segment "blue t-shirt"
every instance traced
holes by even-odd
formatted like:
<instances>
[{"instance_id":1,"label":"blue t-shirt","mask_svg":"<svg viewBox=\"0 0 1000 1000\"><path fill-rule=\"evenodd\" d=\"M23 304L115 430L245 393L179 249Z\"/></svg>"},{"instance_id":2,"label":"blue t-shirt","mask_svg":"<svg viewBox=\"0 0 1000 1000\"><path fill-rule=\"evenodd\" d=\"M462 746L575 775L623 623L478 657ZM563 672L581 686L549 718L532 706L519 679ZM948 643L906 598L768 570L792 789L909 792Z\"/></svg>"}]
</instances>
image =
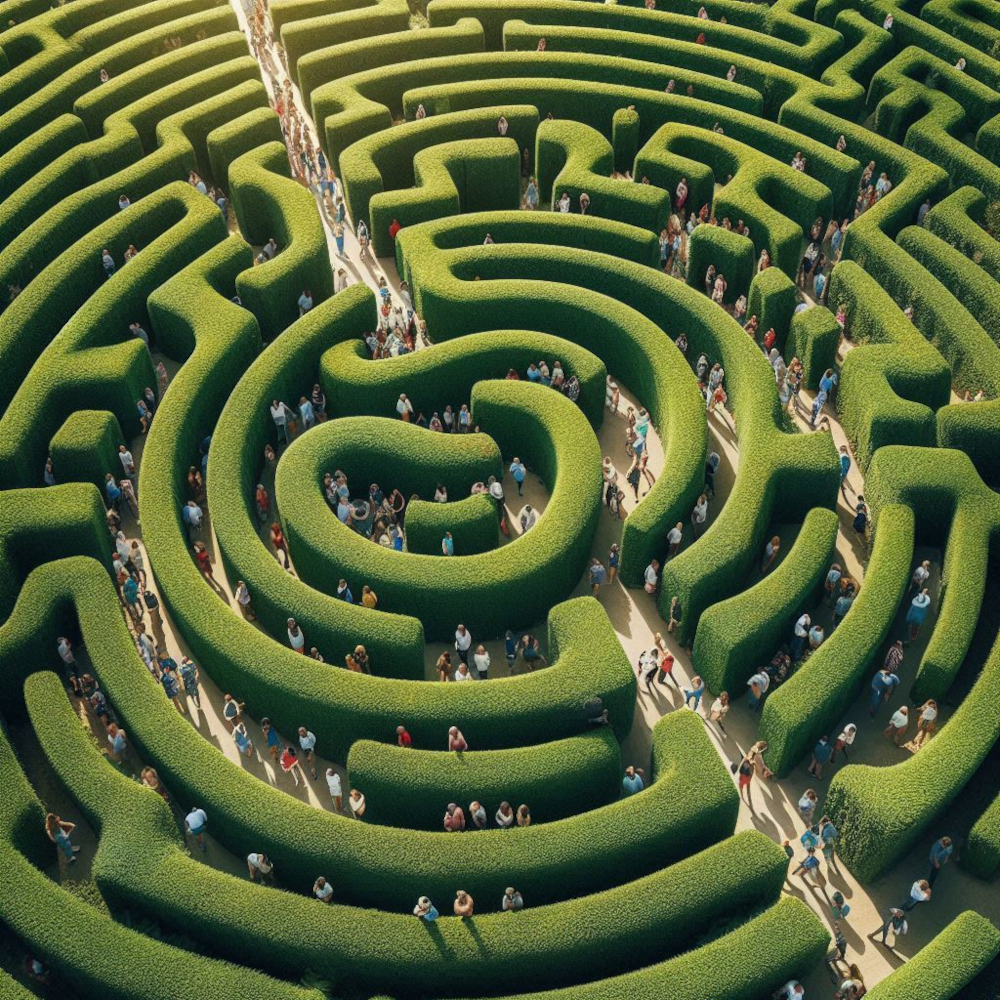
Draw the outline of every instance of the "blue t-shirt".
<instances>
[{"instance_id":1,"label":"blue t-shirt","mask_svg":"<svg viewBox=\"0 0 1000 1000\"><path fill-rule=\"evenodd\" d=\"M845 478L851 466L851 458L847 455L840 455L840 468L841 478Z\"/></svg>"},{"instance_id":2,"label":"blue t-shirt","mask_svg":"<svg viewBox=\"0 0 1000 1000\"><path fill-rule=\"evenodd\" d=\"M590 569L590 579L592 584L603 584L606 577L606 571L603 565L597 564L599 565L592 565Z\"/></svg>"},{"instance_id":3,"label":"blue t-shirt","mask_svg":"<svg viewBox=\"0 0 1000 1000\"><path fill-rule=\"evenodd\" d=\"M513 476L514 480L519 483L524 481L525 476L525 470L523 465L518 463L512 463L509 470Z\"/></svg>"},{"instance_id":4,"label":"blue t-shirt","mask_svg":"<svg viewBox=\"0 0 1000 1000\"><path fill-rule=\"evenodd\" d=\"M624 791L627 796L635 794L643 790L644 786L643 780L637 773L631 776L625 775L622 783Z\"/></svg>"},{"instance_id":5,"label":"blue t-shirt","mask_svg":"<svg viewBox=\"0 0 1000 1000\"><path fill-rule=\"evenodd\" d=\"M953 851L953 844L944 848L938 840L931 848L930 857L931 862L941 866L951 855Z\"/></svg>"}]
</instances>

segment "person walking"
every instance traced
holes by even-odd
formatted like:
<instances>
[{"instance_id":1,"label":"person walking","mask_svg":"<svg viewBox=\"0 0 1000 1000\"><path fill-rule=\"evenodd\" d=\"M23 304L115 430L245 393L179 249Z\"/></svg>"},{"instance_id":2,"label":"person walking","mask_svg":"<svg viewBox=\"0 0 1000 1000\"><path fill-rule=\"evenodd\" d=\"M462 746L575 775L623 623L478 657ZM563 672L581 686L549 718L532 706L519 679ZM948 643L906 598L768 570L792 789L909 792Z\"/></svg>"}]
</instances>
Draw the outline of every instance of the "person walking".
<instances>
[{"instance_id":1,"label":"person walking","mask_svg":"<svg viewBox=\"0 0 1000 1000\"><path fill-rule=\"evenodd\" d=\"M813 789L807 789L798 802L798 808L801 816L807 826L811 826L815 810L818 804L818 797L816 793Z\"/></svg>"},{"instance_id":2,"label":"person walking","mask_svg":"<svg viewBox=\"0 0 1000 1000\"><path fill-rule=\"evenodd\" d=\"M812 760L807 770L811 774L819 780L822 780L822 772L823 766L829 762L832 756L833 748L826 735L822 735L816 744L813 750Z\"/></svg>"},{"instance_id":3,"label":"person walking","mask_svg":"<svg viewBox=\"0 0 1000 1000\"><path fill-rule=\"evenodd\" d=\"M927 884L932 889L939 874L953 853L953 843L950 837L944 836L932 845L929 858L930 867Z\"/></svg>"},{"instance_id":4,"label":"person walking","mask_svg":"<svg viewBox=\"0 0 1000 1000\"><path fill-rule=\"evenodd\" d=\"M908 925L904 910L898 907L891 907L886 920L879 930L873 932L868 936L871 940L881 931L881 944L888 946L887 937L890 930L893 932L894 944L898 943L898 939L908 933Z\"/></svg>"},{"instance_id":5,"label":"person walking","mask_svg":"<svg viewBox=\"0 0 1000 1000\"><path fill-rule=\"evenodd\" d=\"M592 590L592 595L595 599L598 597L601 585L605 582L606 576L606 571L604 566L597 557L593 557L589 571L589 580Z\"/></svg>"},{"instance_id":6,"label":"person walking","mask_svg":"<svg viewBox=\"0 0 1000 1000\"><path fill-rule=\"evenodd\" d=\"M909 627L908 638L909 643L915 641L926 618L931 602L928 587L923 587L912 600L906 616L906 622Z\"/></svg>"},{"instance_id":7,"label":"person walking","mask_svg":"<svg viewBox=\"0 0 1000 1000\"><path fill-rule=\"evenodd\" d=\"M903 704L891 717L889 723L884 731L884 735L892 740L896 746L900 746L900 740L905 733L909 725L908 707Z\"/></svg>"},{"instance_id":8,"label":"person walking","mask_svg":"<svg viewBox=\"0 0 1000 1000\"><path fill-rule=\"evenodd\" d=\"M208 818L204 810L199 807L192 807L185 819L185 826L187 831L195 840L199 848L203 853L207 850L204 838L204 832L207 826Z\"/></svg>"},{"instance_id":9,"label":"person walking","mask_svg":"<svg viewBox=\"0 0 1000 1000\"><path fill-rule=\"evenodd\" d=\"M45 822L45 830L48 837L63 853L69 863L73 863L77 861L76 855L80 852L81 848L72 844L71 835L75 828L75 824L64 820L56 814L51 812L46 815Z\"/></svg>"},{"instance_id":10,"label":"person walking","mask_svg":"<svg viewBox=\"0 0 1000 1000\"><path fill-rule=\"evenodd\" d=\"M910 911L922 903L929 902L932 894L932 890L928 880L921 879L914 882L911 888L908 900L901 907L903 911Z\"/></svg>"},{"instance_id":11,"label":"person walking","mask_svg":"<svg viewBox=\"0 0 1000 1000\"><path fill-rule=\"evenodd\" d=\"M316 737L312 732L307 730L303 725L298 728L299 742L301 748L309 765L314 781L317 777L315 762Z\"/></svg>"},{"instance_id":12,"label":"person walking","mask_svg":"<svg viewBox=\"0 0 1000 1000\"><path fill-rule=\"evenodd\" d=\"M700 676L695 675L691 680L691 689L683 689L685 707L693 700L693 709L696 713L699 712L701 700L705 690L705 686L704 682Z\"/></svg>"},{"instance_id":13,"label":"person walking","mask_svg":"<svg viewBox=\"0 0 1000 1000\"><path fill-rule=\"evenodd\" d=\"M509 470L517 486L518 495L523 496L523 485L525 480L526 472L525 467L519 458L515 456L512 461Z\"/></svg>"},{"instance_id":14,"label":"person walking","mask_svg":"<svg viewBox=\"0 0 1000 1000\"><path fill-rule=\"evenodd\" d=\"M630 765L626 769L622 782L623 792L626 797L636 794L644 789L643 771Z\"/></svg>"}]
</instances>

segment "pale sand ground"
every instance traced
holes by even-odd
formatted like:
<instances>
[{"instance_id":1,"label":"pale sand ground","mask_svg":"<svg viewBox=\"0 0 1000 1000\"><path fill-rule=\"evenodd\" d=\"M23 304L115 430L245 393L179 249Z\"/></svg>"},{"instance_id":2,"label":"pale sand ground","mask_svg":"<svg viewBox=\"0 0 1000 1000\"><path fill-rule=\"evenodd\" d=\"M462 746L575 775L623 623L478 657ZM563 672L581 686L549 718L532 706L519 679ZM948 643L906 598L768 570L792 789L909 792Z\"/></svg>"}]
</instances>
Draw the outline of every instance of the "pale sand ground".
<instances>
[{"instance_id":1,"label":"pale sand ground","mask_svg":"<svg viewBox=\"0 0 1000 1000\"><path fill-rule=\"evenodd\" d=\"M838 888L854 908L845 927L851 961L859 963L869 987L911 956L962 910L972 907L1000 921L1000 903L994 890L952 863L938 880L932 902L911 914L910 931L895 953L865 938L882 922L884 910L906 898L912 880L925 876L928 847L938 836L952 831L944 818L889 875L869 886L860 886L842 864L827 873L826 891L795 878L785 888L806 901L824 920L829 921L828 895ZM256 720L246 720L257 751L251 760L238 754L221 716L222 693L203 672L202 711L191 716L193 724L236 765L318 808L332 808L323 775L330 761L317 759L319 779L295 788L260 751L264 744ZM756 827L779 842L791 837L798 858L804 854L796 839L803 829L795 804L805 788L816 787L822 813L823 787L834 772L830 768L820 783L807 774L805 760L790 777L781 781L753 783L754 811L741 802L737 829ZM617 584L603 587L600 598L633 665L663 627L653 599L640 590L627 590ZM79 865L52 871L58 878L87 878L96 840L63 788L52 778L29 731L19 726L14 730L30 774L50 806L79 824L77 839L84 847ZM632 732L622 748L622 761L649 768L650 729L665 712L684 709L680 692L671 687L658 688L651 696L640 689ZM863 695L830 734L833 738L845 722L856 721L860 730L851 761L887 765L902 759L907 751L894 748L881 734L889 712L883 711L880 724L869 722ZM726 763L736 760L756 738L757 716L748 711L741 692L734 692L734 705L725 722L725 738L706 722L706 729ZM719 514L732 487L738 454L730 420L716 414L709 420L713 446L723 460L716 478L716 499L710 504L709 523ZM348 230L346 261L336 257L332 234L327 230L333 264L374 288L383 272L392 288L399 288L393 260L358 262L358 245ZM839 499L841 523L836 558L853 577L863 579L866 554L851 526L854 511ZM629 463L624 444L624 423L609 415L599 433L601 447L623 474ZM509 475L505 484L512 524L516 526L521 502L543 510L548 495L536 477L530 475L520 502ZM620 538L620 525L603 509L591 552L605 562L611 544ZM206 864L245 876L245 863L210 839ZM904 692L912 679L930 631L928 626L920 640L909 647L902 672ZM833 987L821 965L805 982L810 1000L832 995ZM161 640L176 659L188 649L167 618ZM650 469L659 477L664 454L658 436L651 430L649 437ZM674 672L682 682L693 674L687 653L671 641L670 646L678 661ZM507 667L501 642L489 642L494 674L503 677ZM790 550L798 525L773 525L773 532L781 535L783 555ZM939 584L940 552L918 550L918 558L935 558L933 593ZM427 677L434 679L434 664L443 645L427 646ZM849 476L850 498L864 489L856 466ZM124 525L128 538L142 536L131 519ZM831 429L837 446L847 441L836 422ZM583 578L572 596L590 593L587 581ZM142 439L133 442L133 455L140 460ZM631 509L631 492L624 483L626 512ZM892 638L903 635L902 612ZM623 385L625 401L639 405ZM800 429L809 433L807 420L797 419ZM209 548L215 560L218 550L212 537ZM711 699L707 695L701 708L704 717ZM164 358L171 376L178 367ZM532 630L543 638L543 625ZM691 541L688 527L684 545Z\"/></svg>"}]
</instances>

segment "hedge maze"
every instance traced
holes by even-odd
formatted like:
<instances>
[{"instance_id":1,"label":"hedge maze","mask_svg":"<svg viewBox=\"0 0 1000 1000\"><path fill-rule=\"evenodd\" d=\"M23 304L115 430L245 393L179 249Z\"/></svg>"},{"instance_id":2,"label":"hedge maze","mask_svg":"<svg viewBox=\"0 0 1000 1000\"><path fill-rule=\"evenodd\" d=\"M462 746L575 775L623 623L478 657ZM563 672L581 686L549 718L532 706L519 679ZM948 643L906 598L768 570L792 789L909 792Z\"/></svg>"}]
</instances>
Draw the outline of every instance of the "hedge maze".
<instances>
[{"instance_id":1,"label":"hedge maze","mask_svg":"<svg viewBox=\"0 0 1000 1000\"><path fill-rule=\"evenodd\" d=\"M985 997L1000 954L995 882L1000 866L1000 617L1000 17L986 0L605 0L57 0L2 0L0 21L0 997L336 1000L509 997L519 1000L760 1000L798 979L819 996L831 940L829 899L799 891L782 843L815 745L856 718L863 732L822 793L856 914L885 910L886 879L898 881L951 822L967 901L946 920L921 906L922 943L895 972L858 957L872 999ZM895 703L936 712L899 756L865 755L871 680L911 628ZM630 661L645 633L665 635L682 698L673 695ZM754 740L766 740L766 804L751 814L733 778ZM741 696L753 677L787 653L755 718ZM612 579L592 575L611 538L617 548ZM708 707L728 691L731 731ZM922 632L915 596L927 586L932 608ZM708 694L686 711L697 674Z\"/></svg>"}]
</instances>

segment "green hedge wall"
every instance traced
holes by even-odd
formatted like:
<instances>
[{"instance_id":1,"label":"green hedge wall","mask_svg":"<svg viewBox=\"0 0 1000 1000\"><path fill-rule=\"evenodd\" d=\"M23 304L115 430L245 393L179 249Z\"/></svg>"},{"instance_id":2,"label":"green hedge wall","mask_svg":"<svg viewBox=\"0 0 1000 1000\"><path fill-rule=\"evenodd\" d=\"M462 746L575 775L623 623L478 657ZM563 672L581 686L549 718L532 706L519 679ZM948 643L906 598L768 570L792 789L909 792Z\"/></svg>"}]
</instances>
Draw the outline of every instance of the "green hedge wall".
<instances>
[{"instance_id":1,"label":"green hedge wall","mask_svg":"<svg viewBox=\"0 0 1000 1000\"><path fill-rule=\"evenodd\" d=\"M23 379L2 420L3 442L0 446L0 475L9 486L38 484L52 437L73 410L108 408L130 435L140 430L135 403L146 386L156 385L149 354L136 338L126 338L131 320L145 321L145 298L175 271L222 239L225 230L217 209L187 185L175 182L119 216L127 218L103 225L74 245L51 266L70 305L80 303L58 335L42 350L27 339L38 334L34 325L23 331L21 350L12 358L11 375L31 353L38 359ZM128 242L134 242L143 249L127 267L121 265L110 280L105 280L100 264L101 246L107 246L119 261ZM27 317L63 312L44 301L55 298L47 281L42 280L19 295L40 301L38 310L27 310ZM13 308L7 315L13 325Z\"/></svg>"},{"instance_id":2,"label":"green hedge wall","mask_svg":"<svg viewBox=\"0 0 1000 1000\"><path fill-rule=\"evenodd\" d=\"M728 305L748 292L755 263L753 243L745 237L717 226L699 225L694 230L688 242L688 280L693 288L704 289L705 274L709 265L715 265L717 274L725 275L727 286L723 301Z\"/></svg>"},{"instance_id":3,"label":"green hedge wall","mask_svg":"<svg viewBox=\"0 0 1000 1000\"><path fill-rule=\"evenodd\" d=\"M275 494L300 579L332 595L343 576L356 588L367 582L379 596L381 609L405 611L420 620L429 638L452 639L457 623L465 623L476 641L536 623L553 603L570 594L584 573L600 509L600 450L583 413L564 397L521 381L486 381L472 388L472 415L485 433L447 440L414 425L394 427L391 465L382 469L387 488L393 473L406 481L408 468L419 467L430 477L441 448L453 444L466 450L494 448L492 436L506 461L517 454L546 484L551 494L535 529L495 552L444 558L399 554L371 543L335 520L322 493L321 480L326 468L364 469L371 454L373 429L386 436L394 425L388 418L348 418L324 424L291 444L276 471Z\"/></svg>"},{"instance_id":4,"label":"green hedge wall","mask_svg":"<svg viewBox=\"0 0 1000 1000\"><path fill-rule=\"evenodd\" d=\"M742 593L710 607L702 616L692 651L692 665L711 691L728 690L734 699L742 694L747 680L758 669L769 661L778 645L787 638L793 623L803 609L811 607L822 591L821 586L834 550L839 523L837 513L817 507L809 512L791 550L777 568Z\"/></svg>"},{"instance_id":5,"label":"green hedge wall","mask_svg":"<svg viewBox=\"0 0 1000 1000\"><path fill-rule=\"evenodd\" d=\"M106 472L112 472L118 480L121 476L121 467L117 447L125 441L114 414L98 410L78 410L70 415L52 439L49 451L52 458L57 482L92 482L99 490L104 491Z\"/></svg>"},{"instance_id":6,"label":"green hedge wall","mask_svg":"<svg viewBox=\"0 0 1000 1000\"><path fill-rule=\"evenodd\" d=\"M838 414L861 470L866 470L876 450L887 445L933 445L936 439L935 411L949 402L952 374L946 361L909 321L889 295L853 261L842 261L833 271L828 298L831 308L846 307L847 333L856 346L844 356L837 399Z\"/></svg>"},{"instance_id":7,"label":"green hedge wall","mask_svg":"<svg viewBox=\"0 0 1000 1000\"><path fill-rule=\"evenodd\" d=\"M606 138L590 126L577 122L553 119L541 122L537 136L535 159L536 180L541 203L552 208L564 192L570 194L574 212L579 203L579 195L586 191L591 200L587 213L658 233L670 212L670 194L651 185L622 183L610 177L614 155L611 145Z\"/></svg>"},{"instance_id":8,"label":"green hedge wall","mask_svg":"<svg viewBox=\"0 0 1000 1000\"><path fill-rule=\"evenodd\" d=\"M863 585L851 609L840 625L791 677L769 695L764 704L759 730L761 738L768 742L768 764L780 776L788 775L821 735L827 735L857 696L887 636L908 583L913 550L914 517L909 508L894 503L880 511L874 545Z\"/></svg>"},{"instance_id":9,"label":"green hedge wall","mask_svg":"<svg viewBox=\"0 0 1000 1000\"><path fill-rule=\"evenodd\" d=\"M761 344L765 333L773 327L776 334L776 344L789 362L795 354L786 351L785 346L797 302L797 290L794 281L777 267L770 267L756 274L751 281L748 297L747 317L756 316L758 320L758 337Z\"/></svg>"},{"instance_id":10,"label":"green hedge wall","mask_svg":"<svg viewBox=\"0 0 1000 1000\"><path fill-rule=\"evenodd\" d=\"M107 897L174 923L183 912L186 931L208 941L221 954L243 957L251 947L269 970L282 971L310 966L318 973L380 989L438 989L451 992L476 980L485 983L501 973L513 988L591 979L622 969L621 942L630 941L630 966L670 957L711 930L724 913L751 912L778 898L788 865L783 850L757 831L749 831L634 882L547 907L538 900L517 917L525 926L511 934L509 914L491 912L500 898L468 889L481 903L472 941L466 921L444 918L432 934L405 909L393 914L340 905L321 909L310 896L281 893L213 870L182 854L173 818L162 801L106 764L73 715L59 681L49 673L30 680L26 698L48 759L102 835L102 847L95 864L95 876ZM450 847L490 835L475 834L447 841ZM496 831L500 838L513 841L525 831ZM448 948L453 960L441 965L441 946ZM650 904L648 908L633 905L636 891ZM517 881L508 873L492 887L502 893L502 881ZM230 918L235 905L242 916L237 927ZM300 932L304 921L312 927L309 936ZM275 873L281 879L280 861L275 856ZM145 846L136 858L136 844Z\"/></svg>"},{"instance_id":11,"label":"green hedge wall","mask_svg":"<svg viewBox=\"0 0 1000 1000\"><path fill-rule=\"evenodd\" d=\"M533 146L539 115L534 107L485 107L454 115L436 113L430 105L427 118L396 128L374 133L345 149L340 156L339 164L347 207L352 219L371 222L369 229L378 256L390 255L393 245L387 231L397 207L402 205L403 225L455 213L458 205L474 210L477 204L492 208L516 208L519 201L520 149ZM428 189L422 193L405 190L420 184L415 172L417 156L443 144L447 147L429 160L426 156L420 161L423 171L430 169ZM486 145L471 145L469 165L463 164L461 145L477 139L490 140ZM496 124L502 114L509 123L509 141L501 141ZM487 187L491 180L498 184L496 192Z\"/></svg>"},{"instance_id":12,"label":"green hedge wall","mask_svg":"<svg viewBox=\"0 0 1000 1000\"><path fill-rule=\"evenodd\" d=\"M793 977L804 976L827 952L830 941L829 933L806 904L795 898L786 897L752 920L732 931L676 958L630 973L576 987L550 991L518 994L510 1000L658 1000L667 995L673 1000L703 1000L708 987L714 1000L761 1000ZM761 941L767 941L768 948L762 954Z\"/></svg>"},{"instance_id":13,"label":"green hedge wall","mask_svg":"<svg viewBox=\"0 0 1000 1000\"><path fill-rule=\"evenodd\" d=\"M370 218L372 242L377 256L392 256L395 243L388 230L396 221L403 227L432 219L469 212L517 208L520 201L520 150L514 138L498 139L462 139L423 149L413 156L413 189L386 191L371 196L368 206L369 210L354 218ZM526 115L531 132L537 126L534 111ZM399 144L399 129L388 134ZM346 168L352 156L349 151L343 161ZM349 183L351 176L344 174L345 184Z\"/></svg>"},{"instance_id":14,"label":"green hedge wall","mask_svg":"<svg viewBox=\"0 0 1000 1000\"><path fill-rule=\"evenodd\" d=\"M450 404L454 407L471 398L472 387L481 379L503 379L511 367L523 376L529 365L542 359L559 360L567 377L577 376L581 389L578 405L593 427L599 427L604 415L606 368L601 360L585 348L568 339L536 332L503 329L439 340L437 329L429 331L436 341L432 347L396 358L383 358L371 363L366 347L360 340L346 341L328 349L320 359L320 377L328 399L327 412L331 417L362 414L381 415L393 413L400 393L405 391L417 411L428 417ZM366 309L375 309L370 296L365 299Z\"/></svg>"},{"instance_id":15,"label":"green hedge wall","mask_svg":"<svg viewBox=\"0 0 1000 1000\"><path fill-rule=\"evenodd\" d=\"M366 646L377 674L414 679L423 677L423 631L416 619L350 606L312 590L284 571L260 539L253 495L262 470L264 445L278 443L268 407L275 397L294 403L316 383L320 359L329 347L334 358L340 355L339 341L346 340L343 350L358 346L356 338L369 328L375 309L373 293L361 283L317 306L255 359L252 354L206 362L205 378L225 377L218 389L222 411L215 426L209 458L208 493L214 528L229 579L244 579L253 596L255 611L266 628L284 641L287 617L296 617L310 644L328 652L331 661L360 642ZM156 299L176 312L179 287L192 302L191 311L184 310L184 327L202 333L205 315L217 316L218 328L211 331L211 344L221 352L240 327L247 329L248 314L225 302L211 286L193 286L185 275ZM331 417L354 380L353 376L335 386L325 385ZM358 384L360 398L369 398L364 384ZM358 371L360 361L352 366L351 377ZM338 739L346 755L348 742ZM360 593L360 583L351 580L353 587Z\"/></svg>"},{"instance_id":16,"label":"green hedge wall","mask_svg":"<svg viewBox=\"0 0 1000 1000\"><path fill-rule=\"evenodd\" d=\"M360 44L355 40L345 41L308 53L298 61L298 82L303 101L307 108L313 109L313 98L321 88L331 84L337 89L337 82L354 74L391 65L399 61L454 55L483 50L483 28L474 18L462 18L452 26L425 29L418 32L395 31L385 34L372 33ZM318 125L321 142L325 142L323 115L314 112L314 120ZM401 117L401 104L390 108L393 117Z\"/></svg>"},{"instance_id":17,"label":"green hedge wall","mask_svg":"<svg viewBox=\"0 0 1000 1000\"><path fill-rule=\"evenodd\" d=\"M995 494L980 481L969 458L962 453L944 449L922 450L888 447L870 469L865 488L877 520L879 507L894 503L904 504L916 512L922 537L937 544L946 537L940 592L936 595L937 623L925 650L910 695L918 705L929 698L944 700L969 650L982 611L992 538L997 530L1000 513Z\"/></svg>"},{"instance_id":18,"label":"green hedge wall","mask_svg":"<svg viewBox=\"0 0 1000 1000\"><path fill-rule=\"evenodd\" d=\"M1000 934L990 920L968 909L953 920L913 957L869 990L867 996L874 1000L907 1000L916 995L927 1000L951 1000L986 967L994 960L1000 951Z\"/></svg>"},{"instance_id":19,"label":"green hedge wall","mask_svg":"<svg viewBox=\"0 0 1000 1000\"><path fill-rule=\"evenodd\" d=\"M271 997L277 1000L316 1000L313 992L276 980L248 968L207 958L167 945L124 927L58 884L39 869L52 863L54 850L44 834L44 812L14 756L5 732L0 728L0 854L5 875L0 886L0 919L9 933L15 936L56 975L57 980L84 995L112 995L130 1000L184 1000L210 995L223 1000ZM31 678L30 689L51 704L66 703L61 682L49 673ZM0 982L0 995L18 998ZM79 723L74 716L66 721L80 732ZM137 784L128 781L135 791L146 797ZM86 749L94 754L92 742Z\"/></svg>"},{"instance_id":20,"label":"green hedge wall","mask_svg":"<svg viewBox=\"0 0 1000 1000\"><path fill-rule=\"evenodd\" d=\"M48 634L54 613L67 601L76 603L87 649L93 654L97 676L117 712L129 721L130 742L144 760L156 767L177 800L199 803L211 817L213 835L236 854L263 849L275 859L285 886L307 892L319 870L336 874L340 900L408 912L415 897L423 893L445 900L459 885L484 900L511 880L537 904L607 888L646 874L730 835L738 806L733 783L696 717L673 716L659 724L654 739L652 786L640 796L573 818L516 831L495 830L443 841L447 834L372 827L298 802L225 761L217 749L199 737L161 694L131 648L132 642L109 598L113 592L104 570L80 558L51 564L28 578L17 612L0 633L2 657L30 654L45 664L56 658L51 642L37 637L40 622ZM56 726L58 739L71 738L72 727ZM448 869L440 865L440 851L447 843Z\"/></svg>"},{"instance_id":21,"label":"green hedge wall","mask_svg":"<svg viewBox=\"0 0 1000 1000\"><path fill-rule=\"evenodd\" d=\"M230 194L234 211L247 240L263 245L272 235L278 242L279 252L275 258L237 277L236 287L240 297L256 318L265 340L273 339L298 317L298 298L308 287L316 304L333 295L333 281L324 226L311 193L290 177L286 149L279 143L271 143L246 153L231 164L229 171Z\"/></svg>"},{"instance_id":22,"label":"green hedge wall","mask_svg":"<svg viewBox=\"0 0 1000 1000\"><path fill-rule=\"evenodd\" d=\"M474 495L445 504L424 500L413 500L407 508L406 523L406 552L440 557L445 532L451 532L455 555L473 555L495 550L500 540L499 521L495 504L486 495ZM499 461L496 467L498 474L501 470ZM462 485L468 487L468 480Z\"/></svg>"},{"instance_id":23,"label":"green hedge wall","mask_svg":"<svg viewBox=\"0 0 1000 1000\"><path fill-rule=\"evenodd\" d=\"M973 688L940 731L913 757L888 769L851 765L838 773L830 787L827 809L838 821L842 836L841 854L859 879L867 881L877 877L910 849L932 821L944 811L971 778L1000 733L1000 721L986 708L1000 691L1000 646L994 646ZM996 538L999 512L996 496L972 476L967 457L959 456L966 474L959 476L941 460L948 455L935 449L919 453L900 449L896 455L887 454L882 472L888 478L900 479L900 469L911 473L914 482L922 475L933 488L910 488L905 496L936 527L935 519L947 518L950 510L955 510L953 531L969 531L976 522L988 528L991 538ZM940 608L934 635L966 649L975 628L985 564L971 570L967 596L952 587ZM867 581L861 596L872 589ZM872 467L879 466L882 452ZM876 525L880 532L883 514Z\"/></svg>"},{"instance_id":24,"label":"green hedge wall","mask_svg":"<svg viewBox=\"0 0 1000 1000\"><path fill-rule=\"evenodd\" d=\"M463 806L470 829L469 802L480 801L485 807L491 828L500 801L509 801L515 810L522 802L529 805L533 824L560 820L620 798L622 769L613 729L603 727L584 735L534 746L502 750L469 751L460 755L445 751L408 749L368 740L354 743L346 761L351 784L364 792L368 803L366 819L375 823L412 829L441 831L445 807L453 801ZM496 663L494 670L499 675L504 665Z\"/></svg>"},{"instance_id":25,"label":"green hedge wall","mask_svg":"<svg viewBox=\"0 0 1000 1000\"><path fill-rule=\"evenodd\" d=\"M1000 864L1000 796L998 796L979 818L971 829L961 860L964 867L979 878L988 879L995 875Z\"/></svg>"},{"instance_id":26,"label":"green hedge wall","mask_svg":"<svg viewBox=\"0 0 1000 1000\"><path fill-rule=\"evenodd\" d=\"M789 360L797 356L803 365L804 373L803 381L806 388L817 389L826 370L835 367L841 332L834 314L828 309L818 304L793 316L788 339L785 344L785 355Z\"/></svg>"},{"instance_id":27,"label":"green hedge wall","mask_svg":"<svg viewBox=\"0 0 1000 1000\"><path fill-rule=\"evenodd\" d=\"M520 319L547 332L566 335L605 361L646 406L654 424L665 437L665 466L673 470L672 477L661 477L625 523L622 547L622 577L628 585L637 583L650 559L664 555L666 526L686 517L702 485L706 436L703 402L682 356L670 347L664 332L725 322L725 314L681 284L663 279L655 295L649 287L652 271L630 261L658 262L656 237L610 221L595 227L591 220L567 214L495 213L427 224L400 234L398 257L414 291L415 304L437 339L493 328L498 309L510 320ZM659 311L655 318L642 316L638 304L652 300ZM486 228L498 243L486 248L476 236Z\"/></svg>"}]
</instances>

